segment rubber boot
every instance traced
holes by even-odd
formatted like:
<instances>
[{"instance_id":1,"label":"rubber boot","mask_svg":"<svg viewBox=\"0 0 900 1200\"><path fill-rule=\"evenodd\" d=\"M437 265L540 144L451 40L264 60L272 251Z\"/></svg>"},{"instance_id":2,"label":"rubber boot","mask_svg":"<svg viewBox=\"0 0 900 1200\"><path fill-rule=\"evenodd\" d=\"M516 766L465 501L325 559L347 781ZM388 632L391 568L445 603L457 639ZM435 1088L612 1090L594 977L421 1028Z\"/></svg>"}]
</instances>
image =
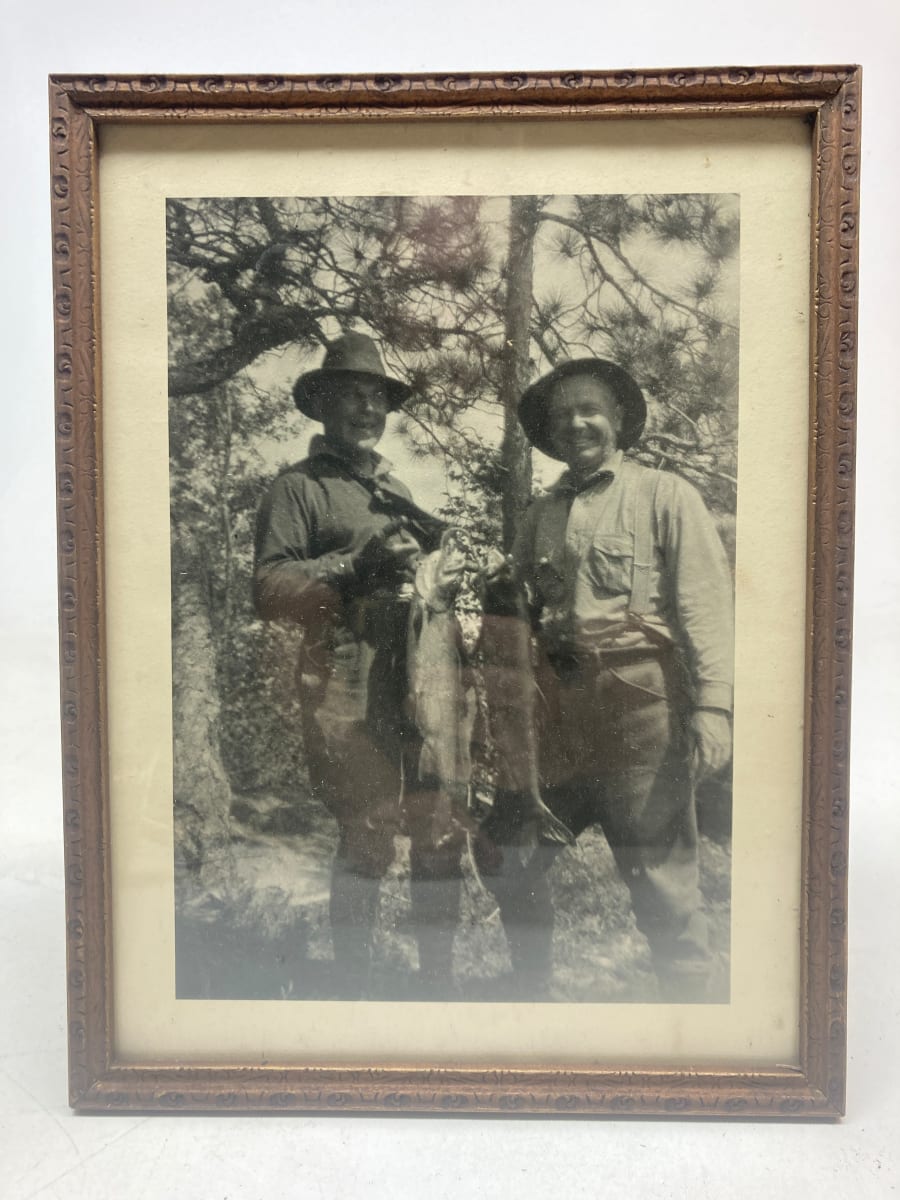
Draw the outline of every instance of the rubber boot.
<instances>
[{"instance_id":1,"label":"rubber boot","mask_svg":"<svg viewBox=\"0 0 900 1200\"><path fill-rule=\"evenodd\" d=\"M335 989L340 999L361 999L366 997L370 989L371 949L381 881L350 871L341 860L336 859L332 869L330 903L329 908L335 967Z\"/></svg>"},{"instance_id":2,"label":"rubber boot","mask_svg":"<svg viewBox=\"0 0 900 1200\"><path fill-rule=\"evenodd\" d=\"M462 879L455 878L414 878L410 879L411 916L418 944L419 958L419 970L414 989L418 999L453 1000L457 993L453 977L453 946L459 918Z\"/></svg>"},{"instance_id":3,"label":"rubber boot","mask_svg":"<svg viewBox=\"0 0 900 1200\"><path fill-rule=\"evenodd\" d=\"M509 949L512 968L509 999L531 1001L549 998L552 975L552 947L554 916L549 885L546 874L541 871L524 871L517 876L501 881L491 880L491 886L497 899Z\"/></svg>"}]
</instances>

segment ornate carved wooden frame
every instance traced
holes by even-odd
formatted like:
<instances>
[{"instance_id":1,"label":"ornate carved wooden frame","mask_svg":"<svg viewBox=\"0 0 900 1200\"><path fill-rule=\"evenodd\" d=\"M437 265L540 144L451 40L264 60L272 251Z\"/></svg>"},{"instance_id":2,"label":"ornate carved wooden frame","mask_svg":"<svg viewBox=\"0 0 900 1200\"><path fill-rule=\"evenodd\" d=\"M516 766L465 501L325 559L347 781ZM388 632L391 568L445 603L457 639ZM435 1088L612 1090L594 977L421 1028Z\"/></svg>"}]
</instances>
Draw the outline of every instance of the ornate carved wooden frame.
<instances>
[{"instance_id":1,"label":"ornate carved wooden frame","mask_svg":"<svg viewBox=\"0 0 900 1200\"><path fill-rule=\"evenodd\" d=\"M828 67L367 77L53 77L50 81L60 623L71 1104L81 1110L216 1110L227 1111L344 1110L832 1118L843 1112L845 1084L847 810L856 348L860 69ZM800 1069L468 1069L269 1066L264 1067L121 1065L114 1060L111 958L104 624L102 467L99 452L101 350L98 317L98 129L104 122L341 121L452 118L682 117L713 115L804 115L813 127L812 355L804 820Z\"/></svg>"}]
</instances>

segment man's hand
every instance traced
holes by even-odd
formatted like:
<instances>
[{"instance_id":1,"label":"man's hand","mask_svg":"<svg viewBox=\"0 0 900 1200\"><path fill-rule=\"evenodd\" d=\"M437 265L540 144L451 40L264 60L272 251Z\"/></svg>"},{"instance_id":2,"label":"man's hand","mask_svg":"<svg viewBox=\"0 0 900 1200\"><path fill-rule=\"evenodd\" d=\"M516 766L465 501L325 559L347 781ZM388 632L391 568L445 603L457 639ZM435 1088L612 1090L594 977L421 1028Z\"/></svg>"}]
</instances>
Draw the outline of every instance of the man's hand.
<instances>
[{"instance_id":1,"label":"man's hand","mask_svg":"<svg viewBox=\"0 0 900 1200\"><path fill-rule=\"evenodd\" d=\"M390 523L369 538L351 559L354 571L360 582L386 584L411 579L416 559L420 552L419 544L404 527L401 520Z\"/></svg>"},{"instance_id":2,"label":"man's hand","mask_svg":"<svg viewBox=\"0 0 900 1200\"><path fill-rule=\"evenodd\" d=\"M728 714L721 710L713 709L696 709L691 718L691 730L693 742L692 755L692 765L695 777L699 780L722 769L730 759L732 741L731 726Z\"/></svg>"},{"instance_id":3,"label":"man's hand","mask_svg":"<svg viewBox=\"0 0 900 1200\"><path fill-rule=\"evenodd\" d=\"M468 562L464 545L458 532L452 528L445 531L442 536L440 548L437 554L434 583L437 595L446 603L453 599L460 588Z\"/></svg>"}]
</instances>

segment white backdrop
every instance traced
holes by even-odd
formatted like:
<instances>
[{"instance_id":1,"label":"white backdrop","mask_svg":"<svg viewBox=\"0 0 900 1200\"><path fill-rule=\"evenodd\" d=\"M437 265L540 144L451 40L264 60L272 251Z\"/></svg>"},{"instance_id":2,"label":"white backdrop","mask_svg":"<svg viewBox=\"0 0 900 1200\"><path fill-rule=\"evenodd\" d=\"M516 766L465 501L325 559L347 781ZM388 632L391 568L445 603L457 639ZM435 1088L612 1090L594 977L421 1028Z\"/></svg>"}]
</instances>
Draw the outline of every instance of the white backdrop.
<instances>
[{"instance_id":1,"label":"white backdrop","mask_svg":"<svg viewBox=\"0 0 900 1200\"><path fill-rule=\"evenodd\" d=\"M882 1197L900 1184L896 1131L900 1109L900 1001L894 855L898 841L898 639L893 602L900 585L895 458L898 427L890 354L900 324L896 282L900 245L896 215L900 138L894 98L900 10L896 0L763 0L728 6L717 0L653 0L612 7L590 0L563 0L552 6L533 0L457 0L446 8L414 0L242 4L232 0L156 0L132 16L120 0L85 0L80 6L15 2L5 6L4 33L2 325L9 383L5 395L0 645L4 664L0 841L0 1194L11 1200L302 1197L514 1196L780 1197ZM864 65L860 373L850 936L851 940L849 1115L841 1126L535 1120L74 1118L66 1108L62 866L57 718L52 358L46 75L54 72L391 72L852 62Z\"/></svg>"}]
</instances>

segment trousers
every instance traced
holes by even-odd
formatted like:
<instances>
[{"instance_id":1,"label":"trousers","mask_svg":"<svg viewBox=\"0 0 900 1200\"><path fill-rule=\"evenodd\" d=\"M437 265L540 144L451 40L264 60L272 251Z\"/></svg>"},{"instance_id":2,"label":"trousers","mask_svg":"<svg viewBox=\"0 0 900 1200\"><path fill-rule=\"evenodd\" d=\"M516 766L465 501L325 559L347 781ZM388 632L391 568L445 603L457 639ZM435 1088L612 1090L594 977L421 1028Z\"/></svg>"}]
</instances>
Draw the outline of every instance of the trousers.
<instances>
[{"instance_id":1,"label":"trousers","mask_svg":"<svg viewBox=\"0 0 900 1200\"><path fill-rule=\"evenodd\" d=\"M324 670L310 671L308 657L301 665L300 694L307 765L312 792L334 816L338 830L338 846L332 869L330 916L336 964L345 977L342 986L348 995L360 993L369 969L380 882L395 859L394 838L403 833L410 837L410 887L412 920L418 940L420 976L439 982L451 975L453 939L459 915L465 829L459 824L438 826L434 818L441 798L433 783L415 778L422 741L402 711L406 692L404 650L405 624L398 621L394 640L389 626L380 628L378 642L341 631L330 645Z\"/></svg>"},{"instance_id":2,"label":"trousers","mask_svg":"<svg viewBox=\"0 0 900 1200\"><path fill-rule=\"evenodd\" d=\"M674 1001L702 999L710 967L709 931L699 884L698 832L689 735L690 708L680 664L674 652L642 649L613 656L544 661L537 672L540 699L538 727L540 777L543 800L575 836L596 825L606 837L621 876L629 890L636 923L649 944L662 998ZM538 846L524 867L515 856L505 855L503 871L484 877L499 903L515 974L539 994L551 972L554 913L546 874L561 848ZM476 860L491 848L476 845Z\"/></svg>"},{"instance_id":3,"label":"trousers","mask_svg":"<svg viewBox=\"0 0 900 1200\"><path fill-rule=\"evenodd\" d=\"M576 836L593 824L601 827L630 893L636 922L649 944L658 977L676 992L681 979L690 991L690 979L705 979L710 960L708 928L699 883L698 835L689 732L690 708L678 658L673 650L631 652L545 671L540 684L544 700L540 723L541 771L545 802Z\"/></svg>"}]
</instances>

